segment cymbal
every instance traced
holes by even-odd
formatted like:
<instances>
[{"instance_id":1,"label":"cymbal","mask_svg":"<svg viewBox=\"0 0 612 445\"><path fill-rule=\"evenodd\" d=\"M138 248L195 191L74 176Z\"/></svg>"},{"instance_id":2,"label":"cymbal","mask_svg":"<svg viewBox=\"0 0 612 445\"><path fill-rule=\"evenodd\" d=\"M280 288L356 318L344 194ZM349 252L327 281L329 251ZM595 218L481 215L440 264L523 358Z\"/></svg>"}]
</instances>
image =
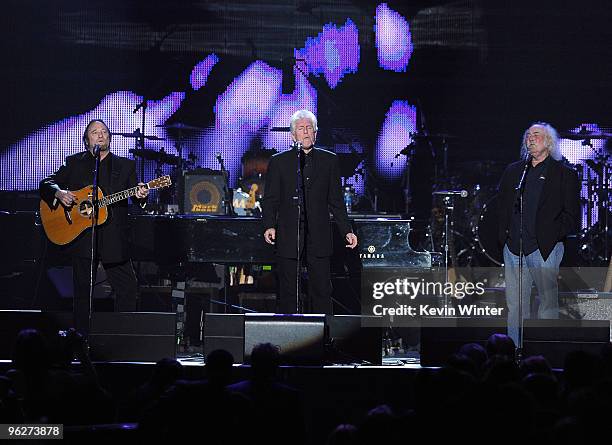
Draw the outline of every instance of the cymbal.
<instances>
[{"instance_id":1,"label":"cymbal","mask_svg":"<svg viewBox=\"0 0 612 445\"><path fill-rule=\"evenodd\" d=\"M188 125L180 122L176 122L174 123L166 124L162 124L156 125L156 127L168 129L196 131L205 130L205 128L201 127L194 126Z\"/></svg>"},{"instance_id":2,"label":"cymbal","mask_svg":"<svg viewBox=\"0 0 612 445\"><path fill-rule=\"evenodd\" d=\"M120 136L130 138L141 138L141 137L148 140L165 140L165 138L159 137L152 135L144 135L139 131L138 130L131 133L110 133L114 136Z\"/></svg>"},{"instance_id":3,"label":"cymbal","mask_svg":"<svg viewBox=\"0 0 612 445\"><path fill-rule=\"evenodd\" d=\"M150 149L130 149L129 152L136 156L146 160L154 161L170 165L179 165L179 160L178 156L167 153L163 151L158 151Z\"/></svg>"},{"instance_id":4,"label":"cymbal","mask_svg":"<svg viewBox=\"0 0 612 445\"><path fill-rule=\"evenodd\" d=\"M587 131L584 127L578 132L560 132L559 136L564 139L576 140L595 139L612 139L612 133L601 132L597 131Z\"/></svg>"}]
</instances>

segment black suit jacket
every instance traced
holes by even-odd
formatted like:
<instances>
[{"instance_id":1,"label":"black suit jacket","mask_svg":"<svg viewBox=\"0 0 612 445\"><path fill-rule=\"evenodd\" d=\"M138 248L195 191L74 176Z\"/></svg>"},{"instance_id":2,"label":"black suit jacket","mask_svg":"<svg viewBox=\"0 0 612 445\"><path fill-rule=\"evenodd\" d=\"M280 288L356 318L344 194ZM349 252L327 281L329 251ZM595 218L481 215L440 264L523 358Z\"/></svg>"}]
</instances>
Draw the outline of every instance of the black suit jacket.
<instances>
[{"instance_id":1,"label":"black suit jacket","mask_svg":"<svg viewBox=\"0 0 612 445\"><path fill-rule=\"evenodd\" d=\"M542 191L539 200L536 217L536 236L539 250L544 260L548 258L556 243L564 240L569 235L578 233L580 226L580 185L577 174L559 161L551 159ZM498 240L501 246L505 243L509 233L513 210L516 200L516 193L515 188L519 183L526 161L520 161L509 165L503 173L498 192L498 206L497 210L499 221Z\"/></svg>"},{"instance_id":2,"label":"black suit jacket","mask_svg":"<svg viewBox=\"0 0 612 445\"><path fill-rule=\"evenodd\" d=\"M313 147L314 164L315 168L307 193L306 212L309 236L314 248L313 254L317 256L331 256L333 249L329 212L331 212L343 236L352 231L344 205L340 179L338 158L333 152ZM268 166L263 204L263 215L264 229L276 228L276 252L280 257L293 258L297 257L297 202L293 199L295 195L297 170L297 153L295 149L273 155Z\"/></svg>"},{"instance_id":3,"label":"black suit jacket","mask_svg":"<svg viewBox=\"0 0 612 445\"><path fill-rule=\"evenodd\" d=\"M129 259L128 244L129 225L128 214L128 203L126 199L108 206L109 216L106 223L97 228L98 250L98 256L104 263L121 262ZM55 198L56 191L62 189L74 191L92 184L92 174L94 166L94 158L88 150L67 157L64 164L53 174L41 181L39 187L41 199L51 205ZM101 187L104 195L115 193L137 185L136 165L135 161L109 153L107 157L112 163L110 185L107 189ZM63 248L70 255L81 257L89 257L91 248L91 230L87 230L75 240ZM143 205L145 201L133 198L133 201Z\"/></svg>"}]
</instances>

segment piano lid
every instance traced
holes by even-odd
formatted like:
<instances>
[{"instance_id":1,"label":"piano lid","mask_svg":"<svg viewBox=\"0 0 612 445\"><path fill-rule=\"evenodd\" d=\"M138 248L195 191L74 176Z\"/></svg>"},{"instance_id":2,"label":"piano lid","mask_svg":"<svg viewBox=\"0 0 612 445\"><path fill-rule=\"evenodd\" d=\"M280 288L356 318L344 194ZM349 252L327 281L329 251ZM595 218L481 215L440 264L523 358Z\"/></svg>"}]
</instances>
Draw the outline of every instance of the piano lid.
<instances>
[{"instance_id":1,"label":"piano lid","mask_svg":"<svg viewBox=\"0 0 612 445\"><path fill-rule=\"evenodd\" d=\"M401 220L381 218L375 219L357 219L353 221L359 240L358 253L364 268L375 267L404 267L427 268L431 267L431 254L427 252L415 252L410 245L409 236L411 229L409 220Z\"/></svg>"}]
</instances>

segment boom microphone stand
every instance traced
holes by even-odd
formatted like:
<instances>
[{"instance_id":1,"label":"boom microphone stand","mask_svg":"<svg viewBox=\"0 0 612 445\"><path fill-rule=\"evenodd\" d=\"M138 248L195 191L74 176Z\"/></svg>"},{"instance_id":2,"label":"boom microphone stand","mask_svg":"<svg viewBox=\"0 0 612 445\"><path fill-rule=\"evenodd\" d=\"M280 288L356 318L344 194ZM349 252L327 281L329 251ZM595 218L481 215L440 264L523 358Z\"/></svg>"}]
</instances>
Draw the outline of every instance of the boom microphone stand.
<instances>
[{"instance_id":1,"label":"boom microphone stand","mask_svg":"<svg viewBox=\"0 0 612 445\"><path fill-rule=\"evenodd\" d=\"M223 158L221 153L217 153L216 158L220 166L221 171L224 177L223 203L224 207L224 214L228 216L233 216L235 215L233 207L233 204L230 192L229 183L230 179L229 175L229 171L225 167Z\"/></svg>"}]
</instances>

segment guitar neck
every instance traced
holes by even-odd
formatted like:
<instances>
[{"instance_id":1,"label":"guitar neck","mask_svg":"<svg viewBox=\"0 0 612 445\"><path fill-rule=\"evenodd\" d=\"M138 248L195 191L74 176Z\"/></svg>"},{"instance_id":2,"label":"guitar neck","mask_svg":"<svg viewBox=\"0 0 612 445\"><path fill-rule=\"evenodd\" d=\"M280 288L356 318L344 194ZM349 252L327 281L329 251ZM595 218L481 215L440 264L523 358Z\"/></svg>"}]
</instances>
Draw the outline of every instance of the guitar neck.
<instances>
[{"instance_id":1,"label":"guitar neck","mask_svg":"<svg viewBox=\"0 0 612 445\"><path fill-rule=\"evenodd\" d=\"M104 197L99 200L99 207L105 207L116 202L126 199L135 195L138 190L138 186L136 186ZM152 180L145 184L144 183L144 187L149 190L152 190L170 186L172 184L170 176L167 175L162 177Z\"/></svg>"},{"instance_id":2,"label":"guitar neck","mask_svg":"<svg viewBox=\"0 0 612 445\"><path fill-rule=\"evenodd\" d=\"M139 187L137 186L106 196L99 200L99 207L105 207L114 203L128 198L135 195Z\"/></svg>"}]
</instances>

